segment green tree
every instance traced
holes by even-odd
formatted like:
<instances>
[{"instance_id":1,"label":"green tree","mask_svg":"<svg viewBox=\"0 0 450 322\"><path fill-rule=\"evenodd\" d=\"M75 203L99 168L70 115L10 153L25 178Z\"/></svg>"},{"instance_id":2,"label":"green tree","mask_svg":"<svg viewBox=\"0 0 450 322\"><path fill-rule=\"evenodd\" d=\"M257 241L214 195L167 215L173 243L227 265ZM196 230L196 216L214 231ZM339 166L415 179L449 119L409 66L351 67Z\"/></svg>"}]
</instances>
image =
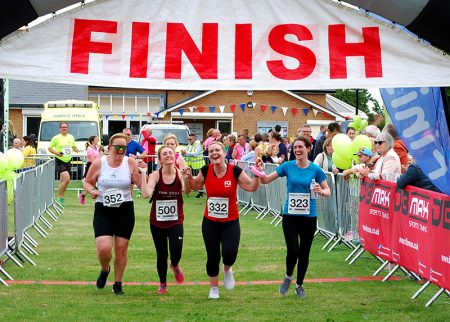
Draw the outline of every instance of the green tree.
<instances>
[{"instance_id":1,"label":"green tree","mask_svg":"<svg viewBox=\"0 0 450 322\"><path fill-rule=\"evenodd\" d=\"M358 89L358 109L366 113L369 117L373 114L382 114L383 112L382 108L378 102L373 97L367 89ZM343 101L352 106L356 107L356 90L344 89L338 89L334 95L338 99ZM374 105L371 109L368 104L370 102Z\"/></svg>"}]
</instances>

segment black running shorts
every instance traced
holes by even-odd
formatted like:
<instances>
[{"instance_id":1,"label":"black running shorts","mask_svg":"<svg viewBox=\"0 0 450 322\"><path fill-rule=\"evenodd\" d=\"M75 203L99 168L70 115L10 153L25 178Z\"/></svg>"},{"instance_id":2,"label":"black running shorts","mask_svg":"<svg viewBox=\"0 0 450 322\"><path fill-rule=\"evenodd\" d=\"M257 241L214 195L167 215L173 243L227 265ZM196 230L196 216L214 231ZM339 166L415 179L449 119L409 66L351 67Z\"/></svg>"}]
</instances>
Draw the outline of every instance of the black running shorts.
<instances>
[{"instance_id":1,"label":"black running shorts","mask_svg":"<svg viewBox=\"0 0 450 322\"><path fill-rule=\"evenodd\" d=\"M104 236L115 236L124 238L129 240L132 234L135 222L134 206L133 201L123 202L119 207L105 207L101 202L96 202L95 206L93 222L95 237Z\"/></svg>"},{"instance_id":2,"label":"black running shorts","mask_svg":"<svg viewBox=\"0 0 450 322\"><path fill-rule=\"evenodd\" d=\"M70 173L71 171L71 162L65 162L57 158L55 158L55 164L56 172L60 175L61 173L66 171Z\"/></svg>"}]
</instances>

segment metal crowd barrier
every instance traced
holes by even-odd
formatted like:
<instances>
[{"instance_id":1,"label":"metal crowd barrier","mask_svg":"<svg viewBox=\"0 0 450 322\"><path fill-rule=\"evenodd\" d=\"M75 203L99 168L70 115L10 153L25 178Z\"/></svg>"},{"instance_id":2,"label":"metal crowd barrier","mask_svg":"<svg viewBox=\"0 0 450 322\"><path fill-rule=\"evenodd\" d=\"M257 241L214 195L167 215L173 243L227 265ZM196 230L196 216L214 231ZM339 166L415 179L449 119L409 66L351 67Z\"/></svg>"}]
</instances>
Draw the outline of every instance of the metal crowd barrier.
<instances>
[{"instance_id":1,"label":"metal crowd barrier","mask_svg":"<svg viewBox=\"0 0 450 322\"><path fill-rule=\"evenodd\" d=\"M0 183L0 261L2 257L8 252L8 217L7 194L7 184L6 180L1 180ZM2 263L0 262L0 271L6 277L11 280L11 277L2 266ZM8 286L8 285L0 276L0 281L3 285Z\"/></svg>"},{"instance_id":2,"label":"metal crowd barrier","mask_svg":"<svg viewBox=\"0 0 450 322\"><path fill-rule=\"evenodd\" d=\"M62 207L55 202L54 197L54 183L55 163L54 159L37 157L33 159L35 167L18 170L18 176L14 181L14 237L8 241L7 202L6 182L0 181L0 260L4 254L19 267L23 267L22 263L24 259L34 266L36 265L29 255L38 255L35 249L39 244L35 241L29 233L29 229L34 228L44 239L49 235L45 229L50 229L54 227L44 215L48 215L55 223L58 219L58 215L62 215ZM13 279L0 266L0 271L11 280ZM4 280L1 284L8 285ZM40 225L43 224L45 228Z\"/></svg>"},{"instance_id":3,"label":"metal crowd barrier","mask_svg":"<svg viewBox=\"0 0 450 322\"><path fill-rule=\"evenodd\" d=\"M330 197L325 198L320 196L316 201L318 215L318 225L317 234L324 236L327 240L322 249L325 249L332 244L328 251L334 249L337 245L342 243L352 250L352 254L355 249L359 249L358 224L359 188L360 183L359 179L345 180L341 174L335 175L330 172L325 172L328 185L331 191ZM286 178L282 177L274 181L267 185L260 185L259 189L255 192L248 192L238 187L237 198L238 204L243 207L240 212L244 215L248 214L250 210L255 210L257 214L256 218L262 220L268 215L272 216L271 224L278 226L282 219L281 212L286 199L287 193ZM242 167L252 178L253 174L247 169L252 164L245 161L235 161L237 166ZM276 170L277 164L265 164L266 175Z\"/></svg>"}]
</instances>

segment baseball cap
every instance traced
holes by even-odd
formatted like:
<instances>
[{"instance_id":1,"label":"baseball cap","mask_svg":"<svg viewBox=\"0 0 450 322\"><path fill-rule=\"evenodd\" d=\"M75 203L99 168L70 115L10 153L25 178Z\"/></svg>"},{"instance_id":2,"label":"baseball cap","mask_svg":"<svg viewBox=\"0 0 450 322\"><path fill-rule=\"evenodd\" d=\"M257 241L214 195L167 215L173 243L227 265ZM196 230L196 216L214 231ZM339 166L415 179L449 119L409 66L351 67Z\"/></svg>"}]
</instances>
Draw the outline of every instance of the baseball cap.
<instances>
[{"instance_id":1,"label":"baseball cap","mask_svg":"<svg viewBox=\"0 0 450 322\"><path fill-rule=\"evenodd\" d=\"M362 148L356 153L353 155L358 155L363 154L368 156L371 157L373 156L373 154L371 150L365 147Z\"/></svg>"}]
</instances>

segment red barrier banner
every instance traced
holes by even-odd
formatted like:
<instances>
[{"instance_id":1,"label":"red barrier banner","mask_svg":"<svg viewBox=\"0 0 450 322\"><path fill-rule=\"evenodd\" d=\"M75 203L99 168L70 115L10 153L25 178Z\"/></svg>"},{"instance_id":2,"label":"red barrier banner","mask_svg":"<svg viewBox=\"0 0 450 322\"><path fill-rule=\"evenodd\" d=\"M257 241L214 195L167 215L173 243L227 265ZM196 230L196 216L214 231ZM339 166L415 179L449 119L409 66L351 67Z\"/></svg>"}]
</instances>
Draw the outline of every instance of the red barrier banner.
<instances>
[{"instance_id":1,"label":"red barrier banner","mask_svg":"<svg viewBox=\"0 0 450 322\"><path fill-rule=\"evenodd\" d=\"M394 183L383 181L372 181L365 179L362 183L361 188L359 212L359 233L364 249L375 255L395 263L426 278L435 284L446 289L450 289L450 196L410 186L402 190L397 190Z\"/></svg>"},{"instance_id":2,"label":"red barrier banner","mask_svg":"<svg viewBox=\"0 0 450 322\"><path fill-rule=\"evenodd\" d=\"M359 231L360 241L364 248L371 253L387 260L392 261L391 237L392 221L392 215L394 211L394 198L396 187L394 183L386 181L372 181L365 179L361 184L359 212Z\"/></svg>"}]
</instances>

